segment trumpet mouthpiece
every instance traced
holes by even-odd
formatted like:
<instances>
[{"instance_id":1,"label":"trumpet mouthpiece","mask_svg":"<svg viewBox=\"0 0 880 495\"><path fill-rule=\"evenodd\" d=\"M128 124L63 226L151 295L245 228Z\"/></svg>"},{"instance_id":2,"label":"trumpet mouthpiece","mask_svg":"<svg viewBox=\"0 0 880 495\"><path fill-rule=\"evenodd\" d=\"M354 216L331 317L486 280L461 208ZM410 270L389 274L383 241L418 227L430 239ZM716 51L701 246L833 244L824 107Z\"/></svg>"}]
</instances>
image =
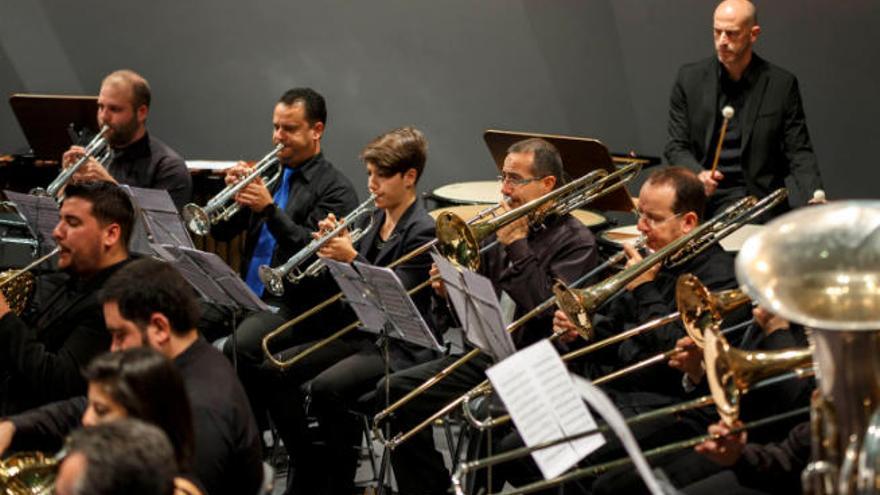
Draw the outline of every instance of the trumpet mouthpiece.
<instances>
[{"instance_id":1,"label":"trumpet mouthpiece","mask_svg":"<svg viewBox=\"0 0 880 495\"><path fill-rule=\"evenodd\" d=\"M725 119L729 119L733 117L735 112L733 107L728 105L729 106L725 106L722 110L722 114Z\"/></svg>"}]
</instances>

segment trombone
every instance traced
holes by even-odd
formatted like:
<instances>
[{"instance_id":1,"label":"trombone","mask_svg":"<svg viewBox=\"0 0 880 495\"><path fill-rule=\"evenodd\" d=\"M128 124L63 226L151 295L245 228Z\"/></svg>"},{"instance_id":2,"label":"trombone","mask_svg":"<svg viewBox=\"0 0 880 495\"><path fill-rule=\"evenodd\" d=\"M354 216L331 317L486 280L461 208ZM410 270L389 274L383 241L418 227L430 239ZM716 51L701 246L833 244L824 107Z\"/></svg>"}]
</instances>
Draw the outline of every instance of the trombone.
<instances>
[{"instance_id":1,"label":"trombone","mask_svg":"<svg viewBox=\"0 0 880 495\"><path fill-rule=\"evenodd\" d=\"M311 264L304 270L300 270L299 266L318 252L325 244L366 215L371 215L376 209L374 204L375 194L371 194L369 198L357 207L332 229L310 243L292 256L283 264L275 268L265 265L259 266L258 276L270 293L277 296L283 295L284 291L283 279L286 277L291 283L297 283L307 276L316 277L324 267L323 261L319 258ZM364 234L372 228L373 220L365 227L351 232L352 243L357 243Z\"/></svg>"},{"instance_id":2,"label":"trombone","mask_svg":"<svg viewBox=\"0 0 880 495\"><path fill-rule=\"evenodd\" d=\"M609 174L601 169L589 173L519 207L477 224L466 222L453 213L443 212L437 222L437 238L394 261L387 267L392 268L416 257L436 246L441 253L455 263L476 271L479 265L479 253L492 245L480 247L481 242L499 229L512 222L528 215L531 223L542 222L551 215L563 215L623 187L641 168L641 164L633 164ZM321 340L311 347L285 361L277 359L269 349L269 342L287 329L341 298L339 293L275 329L262 339L263 351L270 363L282 369L287 368L333 341L358 328L360 322L356 321ZM429 286L436 279L432 277L407 291L411 295Z\"/></svg>"},{"instance_id":3,"label":"trombone","mask_svg":"<svg viewBox=\"0 0 880 495\"><path fill-rule=\"evenodd\" d=\"M561 308L560 295L570 296L571 302L563 302L567 306L563 310L569 309L577 316L569 318L577 325L580 335L592 338L593 330L589 319L603 303L632 280L655 264L675 254L679 260L688 259L677 253L680 249L688 251L692 257L742 226L747 219L752 219L776 203L765 199L760 201L750 196L741 200L710 220L643 259L637 264L627 268L606 280L581 291L590 296L590 300L559 283L555 288L557 303ZM385 443L391 450L399 445L475 396L486 393L492 388L486 379L470 391L449 403L425 420L404 433L399 433ZM392 412L405 404L447 376L465 362L479 354L479 349L474 349L378 414L374 418L374 429L379 431L378 424ZM679 317L671 315L637 328L641 332L673 321ZM772 194L777 202L785 197L785 189L781 189ZM580 353L568 358L583 356L593 345L566 355ZM546 309L542 303L537 309ZM534 316L531 311L527 316ZM606 340L605 346L610 345Z\"/></svg>"},{"instance_id":4,"label":"trombone","mask_svg":"<svg viewBox=\"0 0 880 495\"><path fill-rule=\"evenodd\" d=\"M773 385L792 378L804 378L812 375L812 351L810 347L804 348L784 349L776 351L747 351L731 347L715 327L709 327L705 335L707 350L704 359L711 394L681 403L640 414L627 419L625 424L632 425L715 404L719 414L727 424L732 424L738 417L739 409L725 413L726 404L736 403L743 394ZM598 433L604 433L610 429L606 424L594 429L529 447L518 448L483 459L460 464L451 478L457 494L463 494L462 481L467 474L476 470L523 457L533 452ZM591 468L598 474L618 465L607 467L602 465ZM723 372L714 374L708 370L717 369ZM667 453L673 450L662 450Z\"/></svg>"},{"instance_id":5,"label":"trombone","mask_svg":"<svg viewBox=\"0 0 880 495\"><path fill-rule=\"evenodd\" d=\"M30 194L38 196L56 197L73 176L81 167L87 163L90 158L95 158L100 164L104 165L109 158L111 153L106 139L105 134L110 130L109 126L105 124L86 146L82 156L72 165L61 171L57 177L45 188L36 188L30 191Z\"/></svg>"},{"instance_id":6,"label":"trombone","mask_svg":"<svg viewBox=\"0 0 880 495\"><path fill-rule=\"evenodd\" d=\"M245 177L233 184L227 186L216 195L203 207L190 202L184 206L182 212L184 220L189 230L198 235L207 235L210 231L211 225L230 218L240 210L241 206L235 202L235 195L259 177L264 178L266 187L271 189L281 176L280 160L277 155L284 146L280 142L272 151L255 164L251 171ZM271 176L267 175L272 168L277 168Z\"/></svg>"},{"instance_id":7,"label":"trombone","mask_svg":"<svg viewBox=\"0 0 880 495\"><path fill-rule=\"evenodd\" d=\"M652 266L663 260L667 266L678 266L692 259L709 247L774 207L787 197L787 190L780 188L759 201L753 196L749 196L730 206L710 220L698 226L688 234L673 241L643 259L640 263L622 271L600 283L579 291L570 290L562 284L558 284L554 287L559 307L582 333L593 334L591 316L597 312L598 308L630 282Z\"/></svg>"}]
</instances>

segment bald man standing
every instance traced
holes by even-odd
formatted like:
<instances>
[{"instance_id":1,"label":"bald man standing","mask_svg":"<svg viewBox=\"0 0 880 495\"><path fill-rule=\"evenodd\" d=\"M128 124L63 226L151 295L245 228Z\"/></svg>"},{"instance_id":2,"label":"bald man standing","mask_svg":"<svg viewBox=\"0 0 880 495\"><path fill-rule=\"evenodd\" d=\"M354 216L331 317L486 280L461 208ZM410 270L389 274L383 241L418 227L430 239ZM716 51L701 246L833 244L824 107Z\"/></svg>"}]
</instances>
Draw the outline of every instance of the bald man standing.
<instances>
[{"instance_id":1,"label":"bald man standing","mask_svg":"<svg viewBox=\"0 0 880 495\"><path fill-rule=\"evenodd\" d=\"M99 127L108 126L109 130L106 136L112 150L111 160L104 167L93 158L74 175L74 180L99 180L130 185L135 187L167 190L178 209L190 201L192 192L192 182L183 158L166 144L148 133L145 125L150 110L151 92L149 84L142 76L131 70L118 70L106 76L102 83L99 94L97 119ZM78 160L85 150L80 146L73 146L63 155L62 166L66 168Z\"/></svg>"},{"instance_id":2,"label":"bald man standing","mask_svg":"<svg viewBox=\"0 0 880 495\"><path fill-rule=\"evenodd\" d=\"M752 49L761 32L755 7L749 0L725 0L716 7L713 20L715 56L683 66L679 72L671 96L665 156L669 163L688 167L698 173L708 195L707 216L711 216L725 206L747 195L765 196L779 187L789 187L791 206L801 206L816 189L822 189L820 174L809 136L797 80L794 75L760 58ZM711 173L718 138L723 122L722 109L729 106L734 110L726 129L717 170ZM789 208L781 208L776 215Z\"/></svg>"}]
</instances>

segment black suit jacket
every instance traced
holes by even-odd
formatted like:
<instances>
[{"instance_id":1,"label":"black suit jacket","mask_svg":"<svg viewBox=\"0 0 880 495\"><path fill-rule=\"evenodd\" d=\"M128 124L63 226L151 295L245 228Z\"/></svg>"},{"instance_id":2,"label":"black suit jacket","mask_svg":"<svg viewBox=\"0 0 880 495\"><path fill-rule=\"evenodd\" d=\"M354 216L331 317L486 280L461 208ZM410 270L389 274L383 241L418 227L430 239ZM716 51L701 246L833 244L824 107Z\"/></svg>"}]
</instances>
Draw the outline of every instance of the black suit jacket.
<instances>
[{"instance_id":1,"label":"black suit jacket","mask_svg":"<svg viewBox=\"0 0 880 495\"><path fill-rule=\"evenodd\" d=\"M747 85L745 104L740 120L742 129L741 160L748 193L762 197L783 186L789 187L791 206L803 205L814 190L822 188L820 174L808 132L797 80L794 75L754 55L752 61L744 75ZM697 172L711 168L716 143L711 142L716 121L720 112L718 101L720 64L715 56L681 67L671 94L668 127L668 140L664 154L670 164L686 166Z\"/></svg>"},{"instance_id":2,"label":"black suit jacket","mask_svg":"<svg viewBox=\"0 0 880 495\"><path fill-rule=\"evenodd\" d=\"M101 307L97 298L97 292L110 275L123 266L123 261L100 272L87 281L72 279L63 274L64 280L46 300L44 305L32 318L22 319L11 313L0 319L0 370L3 374L3 382L0 386L0 413L7 414L85 393L86 387L80 371L96 355L109 349L111 340L105 326Z\"/></svg>"}]
</instances>

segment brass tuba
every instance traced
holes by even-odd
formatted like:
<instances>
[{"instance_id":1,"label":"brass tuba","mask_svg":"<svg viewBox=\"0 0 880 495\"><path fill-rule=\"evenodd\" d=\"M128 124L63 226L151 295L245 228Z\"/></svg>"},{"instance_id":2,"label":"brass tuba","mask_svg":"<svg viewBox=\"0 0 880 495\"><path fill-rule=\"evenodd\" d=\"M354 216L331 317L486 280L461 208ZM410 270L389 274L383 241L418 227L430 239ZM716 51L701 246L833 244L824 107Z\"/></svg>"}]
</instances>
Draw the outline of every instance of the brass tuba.
<instances>
[{"instance_id":1,"label":"brass tuba","mask_svg":"<svg viewBox=\"0 0 880 495\"><path fill-rule=\"evenodd\" d=\"M876 434L880 426L880 301L880 201L846 201L796 210L774 220L761 232L744 243L736 264L738 278L746 291L763 306L785 318L809 327L814 350L819 395L811 412L814 429L812 460L803 474L805 493L875 493L880 483L880 453Z\"/></svg>"}]
</instances>

